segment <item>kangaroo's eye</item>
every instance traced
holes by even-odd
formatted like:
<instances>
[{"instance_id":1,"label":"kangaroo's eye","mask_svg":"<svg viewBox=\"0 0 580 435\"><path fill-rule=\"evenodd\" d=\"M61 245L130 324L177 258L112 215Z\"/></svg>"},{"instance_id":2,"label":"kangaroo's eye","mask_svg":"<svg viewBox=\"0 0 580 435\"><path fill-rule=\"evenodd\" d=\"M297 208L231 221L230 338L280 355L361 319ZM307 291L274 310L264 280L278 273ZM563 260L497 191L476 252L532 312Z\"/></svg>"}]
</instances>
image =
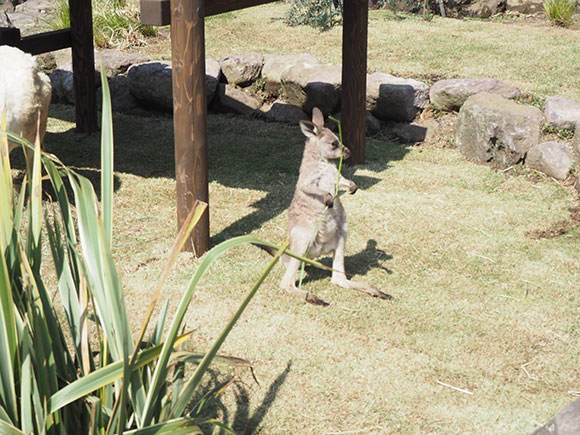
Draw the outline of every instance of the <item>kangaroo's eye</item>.
<instances>
[{"instance_id":1,"label":"kangaroo's eye","mask_svg":"<svg viewBox=\"0 0 580 435\"><path fill-rule=\"evenodd\" d=\"M332 144L333 149L335 149L339 147L339 143L338 141L334 141Z\"/></svg>"}]
</instances>

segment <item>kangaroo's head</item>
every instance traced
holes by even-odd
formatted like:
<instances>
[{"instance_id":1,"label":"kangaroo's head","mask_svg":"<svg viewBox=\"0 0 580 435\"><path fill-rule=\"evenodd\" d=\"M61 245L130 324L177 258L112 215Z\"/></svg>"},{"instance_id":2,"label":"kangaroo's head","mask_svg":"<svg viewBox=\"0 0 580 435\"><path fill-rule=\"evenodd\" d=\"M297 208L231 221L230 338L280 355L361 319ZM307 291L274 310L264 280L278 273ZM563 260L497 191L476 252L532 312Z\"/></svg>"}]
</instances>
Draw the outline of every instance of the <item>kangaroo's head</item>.
<instances>
[{"instance_id":1,"label":"kangaroo's head","mask_svg":"<svg viewBox=\"0 0 580 435\"><path fill-rule=\"evenodd\" d=\"M324 118L322 113L319 109L315 107L312 114L312 121L299 121L300 128L303 133L316 148L322 157L328 160L335 159L339 159L341 156L341 149L340 142L336 135L330 130L324 127ZM347 147L343 145L343 158L346 159L350 156L350 151Z\"/></svg>"}]
</instances>

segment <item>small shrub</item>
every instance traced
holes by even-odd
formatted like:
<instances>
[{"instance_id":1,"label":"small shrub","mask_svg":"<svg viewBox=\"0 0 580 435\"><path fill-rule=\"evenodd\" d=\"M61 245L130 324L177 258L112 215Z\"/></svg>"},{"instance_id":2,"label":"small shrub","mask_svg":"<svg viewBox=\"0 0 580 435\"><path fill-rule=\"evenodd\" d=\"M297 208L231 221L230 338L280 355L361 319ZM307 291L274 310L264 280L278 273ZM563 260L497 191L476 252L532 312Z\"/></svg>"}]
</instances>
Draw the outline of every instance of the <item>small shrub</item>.
<instances>
[{"instance_id":1,"label":"small shrub","mask_svg":"<svg viewBox=\"0 0 580 435\"><path fill-rule=\"evenodd\" d=\"M49 17L44 19L44 23L45 23L47 27L54 30L63 29L70 27L70 19L68 5L68 0L55 0L53 13Z\"/></svg>"},{"instance_id":2,"label":"small shrub","mask_svg":"<svg viewBox=\"0 0 580 435\"><path fill-rule=\"evenodd\" d=\"M547 16L550 21L554 24L566 27L570 26L572 23L572 18L574 14L576 3L572 0L548 0L544 2L544 9Z\"/></svg>"},{"instance_id":3,"label":"small shrub","mask_svg":"<svg viewBox=\"0 0 580 435\"><path fill-rule=\"evenodd\" d=\"M155 27L141 25L140 20L139 8L133 4L129 4L124 0L94 0L93 5L93 29L95 46L105 48L125 48L144 45L146 37L157 36L157 31ZM70 27L68 0L55 0L53 15L45 20L46 25L51 29L60 29Z\"/></svg>"},{"instance_id":4,"label":"small shrub","mask_svg":"<svg viewBox=\"0 0 580 435\"><path fill-rule=\"evenodd\" d=\"M327 30L337 25L342 23L342 17L343 7L342 0L299 0L292 4L285 16L284 22L289 26L308 25L322 31Z\"/></svg>"},{"instance_id":5,"label":"small shrub","mask_svg":"<svg viewBox=\"0 0 580 435\"><path fill-rule=\"evenodd\" d=\"M254 83L253 88L254 93L258 93L264 91L265 89L265 83L264 79L260 78Z\"/></svg>"},{"instance_id":6,"label":"small shrub","mask_svg":"<svg viewBox=\"0 0 580 435\"><path fill-rule=\"evenodd\" d=\"M561 139L569 140L573 138L575 134L575 130L574 128L570 129L559 129L549 124L545 124L543 128L543 133L545 134L549 134L556 135Z\"/></svg>"}]
</instances>

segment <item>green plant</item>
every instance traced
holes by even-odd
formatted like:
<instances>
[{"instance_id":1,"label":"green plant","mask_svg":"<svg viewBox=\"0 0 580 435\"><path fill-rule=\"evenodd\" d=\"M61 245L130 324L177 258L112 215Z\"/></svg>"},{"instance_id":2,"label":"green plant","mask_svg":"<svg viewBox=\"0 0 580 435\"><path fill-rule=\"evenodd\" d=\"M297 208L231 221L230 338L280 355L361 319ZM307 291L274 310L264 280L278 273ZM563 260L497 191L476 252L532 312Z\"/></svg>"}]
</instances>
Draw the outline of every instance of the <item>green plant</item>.
<instances>
[{"instance_id":1,"label":"green plant","mask_svg":"<svg viewBox=\"0 0 580 435\"><path fill-rule=\"evenodd\" d=\"M514 97L514 102L521 104L531 105L543 111L545 108L545 98L530 94L519 95Z\"/></svg>"},{"instance_id":2,"label":"green plant","mask_svg":"<svg viewBox=\"0 0 580 435\"><path fill-rule=\"evenodd\" d=\"M557 135L559 138L564 139L568 139L568 140L573 138L575 134L575 129L559 129L549 124L545 124L542 131L545 134L550 134Z\"/></svg>"},{"instance_id":3,"label":"green plant","mask_svg":"<svg viewBox=\"0 0 580 435\"><path fill-rule=\"evenodd\" d=\"M131 334L121 280L114 263L111 248L113 237L113 135L109 88L102 72L103 110L101 145L101 199L100 204L89 180L63 165L55 156L41 153L38 141L34 146L33 162L23 180L19 194L15 196L8 152L8 140L21 143L24 148L33 146L5 129L5 120L0 129L0 348L0 433L131 433L202 433L198 425L221 423L199 417L209 396L200 391L200 381L232 328L286 248L288 243L276 248L278 252L252 287L234 315L205 355L175 350L190 337L192 333L183 333L183 320L197 284L215 258L232 247L250 243L269 244L249 236L238 237L219 244L204 256L183 294L172 321L168 322L168 304L164 305L149 338L144 337L167 276L187 238L207 207L200 202L192 210L177 238L164 268L137 338ZM51 268L57 280L49 281L40 270L44 260L42 244L49 240ZM42 169L52 186L55 203L46 204L42 199ZM65 318L58 317L52 300L57 289ZM186 378L185 364L196 365L190 378ZM65 182L72 188L74 206L70 203Z\"/></svg>"},{"instance_id":4,"label":"green plant","mask_svg":"<svg viewBox=\"0 0 580 435\"><path fill-rule=\"evenodd\" d=\"M157 29L152 26L145 26L140 23L139 9L135 4L129 4L124 0L94 0L93 5L93 26L94 42L97 47L110 48L125 48L144 45L146 37L157 36ZM52 29L58 29L70 27L70 22L68 6L68 0L55 0L54 14L45 20L46 25Z\"/></svg>"},{"instance_id":5,"label":"green plant","mask_svg":"<svg viewBox=\"0 0 580 435\"><path fill-rule=\"evenodd\" d=\"M95 45L98 47L111 47L122 48L145 45L145 37L156 36L157 32L156 28L151 26L145 26L140 23L139 9L136 5L128 4L123 0L96 0L102 4L93 6L93 24Z\"/></svg>"},{"instance_id":6,"label":"green plant","mask_svg":"<svg viewBox=\"0 0 580 435\"><path fill-rule=\"evenodd\" d=\"M265 90L265 83L264 79L260 78L254 83L253 88L254 93L258 93Z\"/></svg>"},{"instance_id":7,"label":"green plant","mask_svg":"<svg viewBox=\"0 0 580 435\"><path fill-rule=\"evenodd\" d=\"M43 20L46 26L51 29L62 29L70 27L70 19L68 5L68 0L55 0L53 4L53 13Z\"/></svg>"},{"instance_id":8,"label":"green plant","mask_svg":"<svg viewBox=\"0 0 580 435\"><path fill-rule=\"evenodd\" d=\"M572 23L572 18L574 14L576 3L574 0L546 0L543 5L547 18L554 24L566 27L570 26Z\"/></svg>"},{"instance_id":9,"label":"green plant","mask_svg":"<svg viewBox=\"0 0 580 435\"><path fill-rule=\"evenodd\" d=\"M342 0L299 0L291 5L285 16L284 21L288 26L308 25L322 31L327 30L342 22Z\"/></svg>"}]
</instances>

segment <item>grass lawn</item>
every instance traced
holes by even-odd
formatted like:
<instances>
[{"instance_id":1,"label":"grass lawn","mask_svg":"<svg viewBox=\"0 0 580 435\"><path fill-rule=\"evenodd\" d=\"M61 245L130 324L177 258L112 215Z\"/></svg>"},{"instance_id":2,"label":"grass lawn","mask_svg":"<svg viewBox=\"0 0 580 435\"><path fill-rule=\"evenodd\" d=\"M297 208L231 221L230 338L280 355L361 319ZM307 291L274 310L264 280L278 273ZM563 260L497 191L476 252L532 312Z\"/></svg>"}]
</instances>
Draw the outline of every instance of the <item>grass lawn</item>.
<instances>
[{"instance_id":1,"label":"grass lawn","mask_svg":"<svg viewBox=\"0 0 580 435\"><path fill-rule=\"evenodd\" d=\"M216 368L207 382L210 386L236 375L239 380L220 397L212 412L241 434L439 433L529 434L580 394L580 212L574 212L579 199L570 186L516 167L507 170L467 162L452 146L405 146L378 139L367 139L367 164L345 169L345 175L359 185L358 193L342 197L350 221L345 263L347 271L397 298L387 302L333 286L327 273L307 268L304 287L332 304L325 308L312 306L277 289L284 268L276 267L226 342L222 353L252 360L258 384L247 370ZM473 20L422 19L372 11L369 26L369 71L386 71L404 77L496 77L536 95L561 95L580 100L580 60L577 30ZM172 121L168 117L146 118L115 114L115 224L114 251L136 332L142 320L176 232L174 167ZM287 211L297 177L304 139L298 127L210 114L209 121L210 210L212 244L249 232L273 243L286 238ZM308 28L287 28L280 20L287 6L275 4L228 14L207 20L207 55L215 56L253 51L264 53L312 53L325 62L340 63L340 28L321 34ZM270 260L256 248L246 247L227 252L212 267L187 314L187 328L196 330L188 348L205 351ZM45 148L98 182L100 137L75 134L73 107L52 105ZM163 295L174 308L199 261L183 253ZM153 58L169 57L168 40L162 38L142 50Z\"/></svg>"},{"instance_id":2,"label":"grass lawn","mask_svg":"<svg viewBox=\"0 0 580 435\"><path fill-rule=\"evenodd\" d=\"M249 372L217 369L209 385L235 374L240 380L221 397L214 413L241 433L395 433L530 433L571 400L580 388L579 351L580 329L578 283L580 279L580 232L568 209L578 204L577 198L564 185L522 171L520 175L466 162L456 150L433 147L409 147L368 139L368 164L345 171L361 188L355 195L343 197L350 228L346 254L347 271L395 296L392 303L333 286L327 273L307 269L305 288L333 304L326 308L309 305L277 288L283 269L278 265L227 341L222 352L252 360L259 386ZM137 331L175 234L175 190L170 119L134 117L115 115L116 165L115 254L125 285L127 302ZM252 233L265 240L280 242L285 238L286 216L297 174L304 139L297 127L211 115L209 119L211 230L213 244L239 234ZM187 325L197 331L188 348L206 350L269 259L258 249L247 247L228 252L213 266L188 312ZM72 107L52 106L45 147L98 181L99 138L75 134ZM174 307L198 262L183 253L164 293ZM557 237L545 237L554 228L564 228Z\"/></svg>"},{"instance_id":3,"label":"grass lawn","mask_svg":"<svg viewBox=\"0 0 580 435\"><path fill-rule=\"evenodd\" d=\"M380 71L406 78L415 78L430 83L439 78L474 77L492 77L517 87L524 92L540 96L561 96L580 101L580 24L568 29L549 25L542 17L532 20L510 20L496 21L469 19L461 20L443 18L436 16L429 22L418 16L398 14L383 10L369 11L368 68L369 73ZM278 54L295 54L310 53L324 62L341 65L342 27L337 27L322 33L308 27L288 27L282 22L289 5L274 3L211 17L206 20L206 56L211 57L252 52ZM139 50L153 59L170 58L170 45L167 29L162 29L162 36L157 42Z\"/></svg>"}]
</instances>

